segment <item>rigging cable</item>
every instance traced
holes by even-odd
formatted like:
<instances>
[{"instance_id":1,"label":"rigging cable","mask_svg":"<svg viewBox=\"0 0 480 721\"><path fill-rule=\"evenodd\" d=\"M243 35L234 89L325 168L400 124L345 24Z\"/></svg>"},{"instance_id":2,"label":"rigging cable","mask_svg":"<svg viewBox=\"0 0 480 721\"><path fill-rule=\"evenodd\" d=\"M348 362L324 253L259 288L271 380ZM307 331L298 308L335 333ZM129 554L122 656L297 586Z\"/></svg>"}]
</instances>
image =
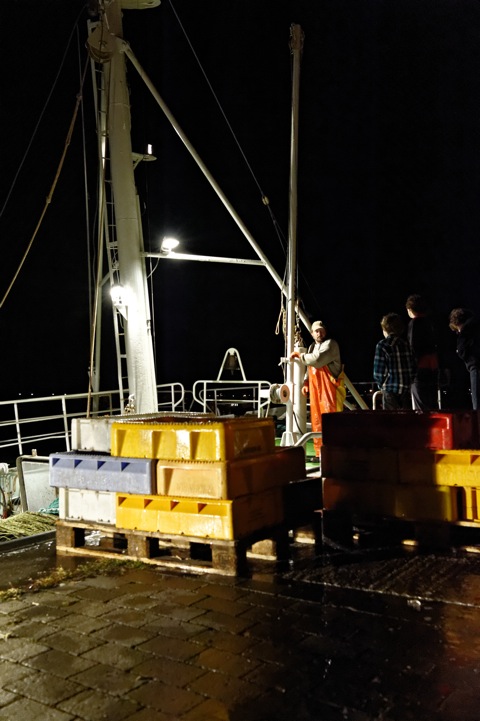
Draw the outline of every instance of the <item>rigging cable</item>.
<instances>
[{"instance_id":1,"label":"rigging cable","mask_svg":"<svg viewBox=\"0 0 480 721\"><path fill-rule=\"evenodd\" d=\"M71 139L75 123L82 98L81 91L77 95L74 111L65 142L64 147L50 191L46 199L44 207L32 236L25 252L7 290L0 303L0 308L3 306L22 268L26 260L50 204L64 164L67 152ZM88 59L83 70L81 90L85 80L86 71L88 67Z\"/></svg>"},{"instance_id":2,"label":"rigging cable","mask_svg":"<svg viewBox=\"0 0 480 721\"><path fill-rule=\"evenodd\" d=\"M2 308L24 264L38 232L40 228L49 205L53 196L66 155L81 100L81 92L83 88L87 66L86 64L82 77L80 91L77 98L72 120L67 135L62 156L56 174L39 220L21 261L0 303L0 308ZM33 132L4 203L0 211L0 218L1 218L8 203L30 149L59 78L76 28L80 17L83 12L83 7L76 19L68 40L58 71L37 122Z\"/></svg>"},{"instance_id":3,"label":"rigging cable","mask_svg":"<svg viewBox=\"0 0 480 721\"><path fill-rule=\"evenodd\" d=\"M22 159L13 180L9 191L0 212L0 218L1 218L9 201L11 195L18 179L19 175L28 155L29 151L37 132L44 114L48 105L59 78L62 69L66 59L67 53L69 49L73 34L77 26L80 17L83 12L82 8L75 21L74 26L68 39L66 47L57 73L48 96L39 117Z\"/></svg>"},{"instance_id":4,"label":"rigging cable","mask_svg":"<svg viewBox=\"0 0 480 721\"><path fill-rule=\"evenodd\" d=\"M190 48L195 59L224 120L241 155L260 193L263 205L267 208L277 239L280 243L281 248L285 257L287 256L287 244L283 233L270 205L270 201L263 191L232 127L207 75L180 19L173 5L173 0L169 0L169 4ZM275 330L275 335L279 335L280 320L285 313L284 298L284 289L287 283L287 266L285 265L283 274L280 307L279 315ZM285 331L285 319L283 316L284 336L284 355L287 356L287 339ZM284 367L283 371L285 376L286 368Z\"/></svg>"},{"instance_id":5,"label":"rigging cable","mask_svg":"<svg viewBox=\"0 0 480 721\"><path fill-rule=\"evenodd\" d=\"M88 278L88 293L89 315L90 325L92 322L92 284L91 265L92 261L91 256L90 223L90 219L88 197L88 180L86 156L87 146L85 128L85 119L84 104L82 101L81 106L81 122L82 144L84 179L85 219L86 243ZM83 83L81 77L81 48L78 25L76 27L77 49L77 53L80 88L83 88Z\"/></svg>"},{"instance_id":6,"label":"rigging cable","mask_svg":"<svg viewBox=\"0 0 480 721\"><path fill-rule=\"evenodd\" d=\"M260 193L263 203L268 211L278 240L285 256L286 256L287 242L276 217L272 210L269 199L262 189L239 141L215 91L184 27L173 4L173 0L169 0L170 7L182 31L194 57L207 84L223 118L244 161ZM281 297L281 304L278 321L275 330L275 334L279 336L280 330L280 319L284 311L284 295L282 290ZM297 267L297 276L300 274L313 298L315 297L308 281L301 270ZM283 278L283 285L286 286L287 270L285 267ZM298 277L295 285L298 289Z\"/></svg>"},{"instance_id":7,"label":"rigging cable","mask_svg":"<svg viewBox=\"0 0 480 721\"><path fill-rule=\"evenodd\" d=\"M261 195L262 204L267 208L278 239L285 254L286 252L285 238L281 230L279 224L271 208L269 199L262 189L234 131L232 126L228 119L219 99L215 92L211 83L199 59L183 25L173 5L172 0L169 1L170 6L190 48L203 76L222 115L236 145Z\"/></svg>"}]
</instances>

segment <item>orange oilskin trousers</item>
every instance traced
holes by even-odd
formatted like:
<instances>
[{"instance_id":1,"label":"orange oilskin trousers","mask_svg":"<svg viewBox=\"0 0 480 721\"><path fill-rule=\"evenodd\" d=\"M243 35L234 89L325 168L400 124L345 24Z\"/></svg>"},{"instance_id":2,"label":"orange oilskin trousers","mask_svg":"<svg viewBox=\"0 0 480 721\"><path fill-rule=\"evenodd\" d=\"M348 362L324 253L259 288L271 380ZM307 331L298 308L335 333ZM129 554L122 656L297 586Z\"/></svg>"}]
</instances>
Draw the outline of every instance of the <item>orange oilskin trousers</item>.
<instances>
[{"instance_id":1,"label":"orange oilskin trousers","mask_svg":"<svg viewBox=\"0 0 480 721\"><path fill-rule=\"evenodd\" d=\"M335 379L326 366L320 368L308 367L308 374L309 393L310 403L310 418L312 431L317 432L322 432L322 425L321 414L326 413L342 411L346 394L343 369L339 376ZM322 437L316 437L313 439L316 456L320 456L320 449L322 445Z\"/></svg>"}]
</instances>

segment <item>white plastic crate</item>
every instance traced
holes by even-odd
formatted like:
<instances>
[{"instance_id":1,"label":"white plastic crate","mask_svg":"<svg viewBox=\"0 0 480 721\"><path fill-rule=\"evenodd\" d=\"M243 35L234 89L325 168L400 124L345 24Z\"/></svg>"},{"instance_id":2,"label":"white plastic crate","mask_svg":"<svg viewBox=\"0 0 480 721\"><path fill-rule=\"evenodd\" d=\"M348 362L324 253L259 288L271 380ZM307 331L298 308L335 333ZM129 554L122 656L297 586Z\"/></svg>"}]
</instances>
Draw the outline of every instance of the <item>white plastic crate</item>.
<instances>
[{"instance_id":1,"label":"white plastic crate","mask_svg":"<svg viewBox=\"0 0 480 721\"><path fill-rule=\"evenodd\" d=\"M59 517L61 520L80 521L86 521L94 523L115 525L116 515L116 494L112 492L91 491L87 490L64 488L59 488Z\"/></svg>"}]
</instances>

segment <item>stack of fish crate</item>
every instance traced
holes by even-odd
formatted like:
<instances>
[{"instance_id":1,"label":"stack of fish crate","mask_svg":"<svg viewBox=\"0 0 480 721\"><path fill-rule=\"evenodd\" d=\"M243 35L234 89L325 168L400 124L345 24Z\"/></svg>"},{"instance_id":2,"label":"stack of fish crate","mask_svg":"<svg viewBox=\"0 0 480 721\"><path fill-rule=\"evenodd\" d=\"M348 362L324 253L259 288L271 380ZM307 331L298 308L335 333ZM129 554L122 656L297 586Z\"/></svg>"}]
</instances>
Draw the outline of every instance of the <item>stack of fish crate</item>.
<instances>
[{"instance_id":1,"label":"stack of fish crate","mask_svg":"<svg viewBox=\"0 0 480 721\"><path fill-rule=\"evenodd\" d=\"M477 502L477 496L480 492L480 449L477 412L473 411L418 412L414 411L356 411L342 414L328 414L323 417L323 444L321 456L323 483L323 513L342 511L358 522L379 520L383 518L398 519L416 523L436 523L477 526L480 522L480 507Z\"/></svg>"},{"instance_id":2,"label":"stack of fish crate","mask_svg":"<svg viewBox=\"0 0 480 721\"><path fill-rule=\"evenodd\" d=\"M209 560L212 569L227 573L237 573L244 567L247 548L259 540L277 538L284 551L288 540L288 510L285 506L285 486L306 478L304 448L276 448L273 418L199 416L174 415L153 420L121 418L105 420L101 442L86 443L85 436L91 426L84 420L82 432L72 433L77 451L50 455L50 484L59 488L60 519L57 525L57 550L61 552L89 552L85 539L89 531L108 532L118 548L124 546L128 556L179 564L178 559L191 565L197 555Z\"/></svg>"}]
</instances>

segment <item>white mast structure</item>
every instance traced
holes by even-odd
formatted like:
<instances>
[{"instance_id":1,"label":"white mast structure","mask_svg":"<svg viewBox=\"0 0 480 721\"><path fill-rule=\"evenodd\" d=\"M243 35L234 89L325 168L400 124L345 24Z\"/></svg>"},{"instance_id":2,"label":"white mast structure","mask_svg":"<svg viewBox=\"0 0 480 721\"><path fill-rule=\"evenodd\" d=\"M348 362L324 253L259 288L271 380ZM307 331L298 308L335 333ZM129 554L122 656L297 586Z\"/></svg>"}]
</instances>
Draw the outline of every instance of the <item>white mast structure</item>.
<instances>
[{"instance_id":1,"label":"white mast structure","mask_svg":"<svg viewBox=\"0 0 480 721\"><path fill-rule=\"evenodd\" d=\"M122 9L145 9L158 6L161 0L112 0L101 4L100 24L88 40L94 58L103 63L106 120L102 123L106 132L108 149L114 206L118 265L117 269L120 284L115 302L123 317L126 361L129 393L133 400L135 413L155 413L158 408L150 310L147 286L142 227L134 175L134 159L130 137L131 121L129 95L126 76L125 57L119 39L123 38Z\"/></svg>"}]
</instances>

